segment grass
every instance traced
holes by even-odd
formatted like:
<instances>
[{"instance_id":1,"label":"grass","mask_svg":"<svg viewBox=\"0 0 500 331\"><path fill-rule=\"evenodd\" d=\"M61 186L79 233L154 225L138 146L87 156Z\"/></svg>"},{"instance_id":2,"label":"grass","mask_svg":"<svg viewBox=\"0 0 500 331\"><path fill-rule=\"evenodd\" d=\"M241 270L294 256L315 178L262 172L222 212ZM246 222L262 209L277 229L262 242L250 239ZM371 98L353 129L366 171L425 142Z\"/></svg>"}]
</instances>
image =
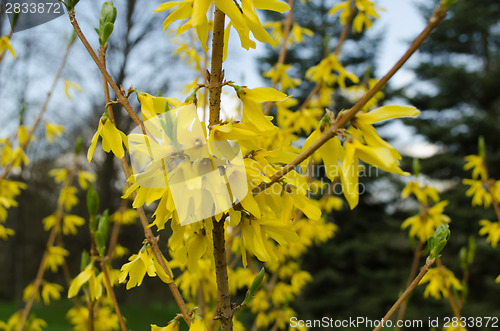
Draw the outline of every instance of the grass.
<instances>
[{"instance_id":1,"label":"grass","mask_svg":"<svg viewBox=\"0 0 500 331\"><path fill-rule=\"evenodd\" d=\"M137 304L123 304L119 306L126 320L127 328L132 331L143 331L150 330L150 324L156 324L159 326L164 326L175 316L178 311L177 305L173 304L150 303L145 305ZM35 304L32 310L36 317L41 318L47 322L49 331L68 331L72 330L72 326L66 318L66 313L73 305L72 300L61 300L52 302L48 307L38 303ZM0 321L7 321L10 316L16 312L17 308L15 304L10 302L0 302Z\"/></svg>"}]
</instances>

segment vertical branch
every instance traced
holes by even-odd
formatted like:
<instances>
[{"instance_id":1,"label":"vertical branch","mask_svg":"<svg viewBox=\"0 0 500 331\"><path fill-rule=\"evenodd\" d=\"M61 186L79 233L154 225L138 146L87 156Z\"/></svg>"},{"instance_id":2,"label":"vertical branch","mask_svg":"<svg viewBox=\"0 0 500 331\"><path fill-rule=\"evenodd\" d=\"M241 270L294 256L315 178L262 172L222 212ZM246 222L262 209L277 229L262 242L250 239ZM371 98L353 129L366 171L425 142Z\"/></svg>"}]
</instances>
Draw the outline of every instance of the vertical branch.
<instances>
[{"instance_id":1,"label":"vertical branch","mask_svg":"<svg viewBox=\"0 0 500 331\"><path fill-rule=\"evenodd\" d=\"M209 120L209 127L211 127L219 122L220 108L223 73L222 69L224 38L224 30L225 14L216 7L214 17L214 22L212 46L211 72L209 78L210 115Z\"/></svg>"},{"instance_id":2,"label":"vertical branch","mask_svg":"<svg viewBox=\"0 0 500 331\"><path fill-rule=\"evenodd\" d=\"M220 221L216 221L215 217L213 217L213 237L217 287L218 307L218 318L221 323L221 331L228 331L233 329L233 324L232 320L233 314L230 298L228 282L227 263L225 248L225 232L224 225L225 221L224 216ZM219 122L221 95L221 90L223 77L222 64L223 60L224 30L225 14L216 7L214 17L214 24L212 46L211 73L209 79L210 110L209 127L213 126Z\"/></svg>"}]
</instances>

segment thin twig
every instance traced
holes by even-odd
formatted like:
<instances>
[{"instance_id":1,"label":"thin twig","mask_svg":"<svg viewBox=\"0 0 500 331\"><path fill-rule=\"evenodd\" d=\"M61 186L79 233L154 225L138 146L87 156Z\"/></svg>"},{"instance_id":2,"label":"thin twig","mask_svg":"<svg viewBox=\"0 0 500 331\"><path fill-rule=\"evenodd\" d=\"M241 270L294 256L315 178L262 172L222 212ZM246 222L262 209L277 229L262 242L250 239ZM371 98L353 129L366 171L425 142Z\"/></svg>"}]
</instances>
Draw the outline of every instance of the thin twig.
<instances>
[{"instance_id":1,"label":"thin twig","mask_svg":"<svg viewBox=\"0 0 500 331\"><path fill-rule=\"evenodd\" d=\"M378 327L375 328L374 331L378 331L382 329L386 321L388 321L391 317L396 311L402 303L415 288L423 277L427 272L435 261L437 259L432 259L427 258L425 265L417 276L407 288L404 292L396 302L382 319Z\"/></svg>"},{"instance_id":2,"label":"thin twig","mask_svg":"<svg viewBox=\"0 0 500 331\"><path fill-rule=\"evenodd\" d=\"M415 251L413 260L408 279L407 284L407 288L411 283L411 282L415 277L417 273L418 269L419 262L424 245L424 243L420 242L419 243ZM409 296L402 304L398 312L397 319L396 317L396 321L403 320L408 304L409 300ZM400 325L396 325L395 330L396 331L401 329Z\"/></svg>"},{"instance_id":3,"label":"thin twig","mask_svg":"<svg viewBox=\"0 0 500 331\"><path fill-rule=\"evenodd\" d=\"M286 17L283 24L283 41L278 58L276 65L279 67L280 65L284 64L287 51L287 42L290 31L292 26L293 18L294 0L288 0L288 4L290 8ZM273 102L266 102L266 108L264 112L265 115L269 115ZM278 82L276 79L273 83L272 89L276 89Z\"/></svg>"},{"instance_id":4,"label":"thin twig","mask_svg":"<svg viewBox=\"0 0 500 331\"><path fill-rule=\"evenodd\" d=\"M64 205L62 201L58 203L56 215L55 214L56 219L55 223L50 233L49 238L47 241L47 247L42 256L42 257L33 286L33 291L26 304L23 310L21 320L19 324L19 331L24 331L24 325L29 315L37 293L42 283L43 277L45 270L48 254L49 256L49 249L54 245L58 231L60 231L60 224L62 219L64 215ZM76 170L76 156L75 158L74 163L69 173L64 186L62 190L67 187L70 187L73 181Z\"/></svg>"},{"instance_id":5,"label":"thin twig","mask_svg":"<svg viewBox=\"0 0 500 331\"><path fill-rule=\"evenodd\" d=\"M431 33L442 21L446 17L447 9L440 7L433 14L428 24L402 57L389 71L386 75L379 80L376 85L371 88L350 110L338 116L336 121L323 135L304 151L298 155L295 159L272 175L268 183L263 182L258 186L253 189L253 194L255 195L261 192L274 183L309 157L327 141L337 135L337 130L345 127L376 93L380 91L394 75L420 47L422 43L426 40Z\"/></svg>"},{"instance_id":6,"label":"thin twig","mask_svg":"<svg viewBox=\"0 0 500 331\"><path fill-rule=\"evenodd\" d=\"M85 47L104 77L115 93L116 96L121 105L123 106L136 125L139 126L144 134L147 134L147 131L142 121L135 112L125 96L120 89L116 84L113 79L104 66L101 62L97 55L92 48L81 30L78 23L76 19L74 10L68 11L70 21L73 26L75 31Z\"/></svg>"},{"instance_id":7,"label":"thin twig","mask_svg":"<svg viewBox=\"0 0 500 331\"><path fill-rule=\"evenodd\" d=\"M105 279L108 292L112 300L114 308L119 320L120 326L122 331L127 331L127 329L117 301L116 298L115 293L111 284L105 260L101 258L101 268L104 274Z\"/></svg>"},{"instance_id":8,"label":"thin twig","mask_svg":"<svg viewBox=\"0 0 500 331\"><path fill-rule=\"evenodd\" d=\"M154 254L158 262L165 272L170 277L171 281L168 285L171 292L181 312L184 319L189 326L191 323L191 319L186 305L177 287L173 281L173 278L161 252L158 246L157 241L149 227L149 223L146 215L142 207L137 208L137 209L142 226L143 227L146 239L151 245ZM126 158L124 155L121 160L122 168L126 178L130 178L131 174L129 166ZM110 102L109 89L106 93L107 88L104 88L106 105ZM105 67L105 63L101 63L98 59L104 78L106 78L104 72L108 73ZM134 190L131 195L134 200L137 194ZM105 56L102 57L105 61ZM105 82L103 86L107 85ZM83 33L82 35L84 39ZM129 187L130 183L128 183Z\"/></svg>"},{"instance_id":9,"label":"thin twig","mask_svg":"<svg viewBox=\"0 0 500 331\"><path fill-rule=\"evenodd\" d=\"M73 43L71 40L67 45L66 50L56 74L52 84L36 119L31 129L28 133L27 137L20 147L24 151L28 147L33 136L47 108L49 102L59 80L61 76L64 67L67 61L70 50ZM15 163L17 159L13 159L6 165L0 178L0 182L5 179Z\"/></svg>"}]
</instances>

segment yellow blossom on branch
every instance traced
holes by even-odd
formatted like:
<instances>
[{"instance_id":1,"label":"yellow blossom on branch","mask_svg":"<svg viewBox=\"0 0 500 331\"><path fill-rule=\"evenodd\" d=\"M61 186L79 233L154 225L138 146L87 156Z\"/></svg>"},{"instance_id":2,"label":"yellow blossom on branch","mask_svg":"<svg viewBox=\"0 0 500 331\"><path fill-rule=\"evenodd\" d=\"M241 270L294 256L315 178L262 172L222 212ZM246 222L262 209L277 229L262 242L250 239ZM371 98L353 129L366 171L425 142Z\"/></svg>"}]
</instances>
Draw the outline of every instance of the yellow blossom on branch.
<instances>
[{"instance_id":1,"label":"yellow blossom on branch","mask_svg":"<svg viewBox=\"0 0 500 331\"><path fill-rule=\"evenodd\" d=\"M432 296L436 299L440 299L441 297L448 298L448 293L447 289L452 287L459 291L463 288L461 283L454 275L452 271L443 266L430 268L421 280L419 284L429 283L426 288L424 292L424 297Z\"/></svg>"},{"instance_id":2,"label":"yellow blossom on branch","mask_svg":"<svg viewBox=\"0 0 500 331\"><path fill-rule=\"evenodd\" d=\"M489 220L482 219L484 220L479 221L480 226L481 224L481 230L480 228L479 234L483 236L487 235L487 239L486 239L492 246L493 247L497 247L500 240L500 224L498 221L494 222L490 222Z\"/></svg>"},{"instance_id":3,"label":"yellow blossom on branch","mask_svg":"<svg viewBox=\"0 0 500 331\"><path fill-rule=\"evenodd\" d=\"M275 43L264 28L257 15L256 9L260 9L276 11L281 13L290 9L290 8L285 2L277 0L241 0L241 7L237 2L230 0L186 0L182 1L165 2L154 11L159 12L171 9L177 7L164 21L164 27L165 31L174 21L188 19L186 23L182 26L179 31L185 31L193 26L205 52L208 50L207 44L207 38L209 26L207 18L207 12L213 3L220 10L229 17L230 21L228 26L233 26L239 34L242 48L248 49L257 47L255 42L251 40L249 35L251 31L255 38L261 42L275 45ZM230 32L226 28L226 36Z\"/></svg>"},{"instance_id":4,"label":"yellow blossom on branch","mask_svg":"<svg viewBox=\"0 0 500 331\"><path fill-rule=\"evenodd\" d=\"M6 51L8 49L14 59L16 58L16 54L10 43L10 39L6 36L1 36L0 39L0 54Z\"/></svg>"},{"instance_id":5,"label":"yellow blossom on branch","mask_svg":"<svg viewBox=\"0 0 500 331\"><path fill-rule=\"evenodd\" d=\"M55 124L53 124L46 122L45 124L46 134L46 138L49 143L50 144L54 142L57 138L58 137L62 136L62 135L65 130L64 126Z\"/></svg>"},{"instance_id":6,"label":"yellow blossom on branch","mask_svg":"<svg viewBox=\"0 0 500 331\"><path fill-rule=\"evenodd\" d=\"M98 128L92 139L91 145L88 150L87 157L89 162L91 161L100 135L102 138L102 146L104 151L108 152L112 151L115 156L120 159L124 157L124 152L123 143L126 142L126 137L123 132L117 129L114 123L108 118L104 116L99 122Z\"/></svg>"}]
</instances>

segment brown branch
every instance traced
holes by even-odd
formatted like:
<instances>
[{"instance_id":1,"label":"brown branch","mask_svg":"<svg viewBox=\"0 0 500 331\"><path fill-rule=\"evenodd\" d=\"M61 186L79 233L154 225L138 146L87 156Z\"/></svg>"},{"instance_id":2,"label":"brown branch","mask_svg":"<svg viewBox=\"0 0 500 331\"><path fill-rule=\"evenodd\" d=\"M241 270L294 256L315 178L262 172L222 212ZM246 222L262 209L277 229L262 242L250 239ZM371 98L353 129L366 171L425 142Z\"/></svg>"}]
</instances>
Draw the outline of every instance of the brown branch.
<instances>
[{"instance_id":1,"label":"brown branch","mask_svg":"<svg viewBox=\"0 0 500 331\"><path fill-rule=\"evenodd\" d=\"M218 304L217 309L217 315L219 318L221 326L221 331L231 331L233 328L233 314L229 292L226 251L225 232L224 226L225 222L225 216L219 222L212 216L213 228L212 232L213 238L215 267L216 275ZM224 31L225 14L216 7L214 14L214 23L212 43L212 48L211 71L209 78L209 93L210 99L209 103L210 107L209 127L218 124L220 119L220 113L221 91L223 76L222 65L223 61Z\"/></svg>"},{"instance_id":2,"label":"brown branch","mask_svg":"<svg viewBox=\"0 0 500 331\"><path fill-rule=\"evenodd\" d=\"M143 133L146 135L147 131L142 121L135 112L125 96L120 89L116 84L111 76L107 71L105 67L96 54L90 45L80 28L77 21L75 16L75 12L72 10L68 12L70 21L73 26L76 33L83 44L106 80L113 90L117 98L120 103L125 109L136 125L140 127Z\"/></svg>"},{"instance_id":3,"label":"brown branch","mask_svg":"<svg viewBox=\"0 0 500 331\"><path fill-rule=\"evenodd\" d=\"M142 226L143 227L146 239L151 245L155 256L158 262L172 281L168 285L171 292L181 312L184 319L189 326L191 321L187 307L177 287L173 281L173 278L160 250L158 246L157 241L149 227L149 223L146 215L142 207L137 208L137 209ZM126 157L124 156L121 161L122 168L126 178L129 178L131 174ZM107 73L105 66L105 62L101 63L99 59L99 64L104 78L106 78L105 72ZM110 102L109 90L104 87L106 105ZM134 200L137 194L134 190L131 195ZM105 60L104 51L101 58ZM105 81L103 86L108 86ZM132 184L128 183L129 187Z\"/></svg>"},{"instance_id":4,"label":"brown branch","mask_svg":"<svg viewBox=\"0 0 500 331\"><path fill-rule=\"evenodd\" d=\"M418 269L419 262L424 245L424 243L420 242L419 242L418 246L415 251L413 260L409 276L407 283L407 288L411 283L411 282L415 277L417 273ZM398 321L403 319L406 312L409 300L409 296L402 304L398 312L398 314L396 320ZM401 329L400 325L396 325L395 330L396 331Z\"/></svg>"},{"instance_id":5,"label":"brown branch","mask_svg":"<svg viewBox=\"0 0 500 331\"><path fill-rule=\"evenodd\" d=\"M105 279L108 292L112 300L115 311L118 317L120 326L122 331L127 331L127 329L116 298L112 285L110 281L109 275L106 264L104 260L105 259L101 259L101 268L104 274Z\"/></svg>"},{"instance_id":6,"label":"brown branch","mask_svg":"<svg viewBox=\"0 0 500 331\"><path fill-rule=\"evenodd\" d=\"M373 330L376 331L381 330L384 325L396 311L402 303L415 288L423 277L427 272L435 261L435 259L429 260L431 259L427 258L426 263L417 276L407 288L404 292L396 302L382 319L380 325Z\"/></svg>"},{"instance_id":7,"label":"brown branch","mask_svg":"<svg viewBox=\"0 0 500 331\"><path fill-rule=\"evenodd\" d=\"M148 220L143 208L139 207L137 209L139 216L144 232L146 239L151 245L154 254L158 262L165 272L169 277L172 281L168 286L181 312L184 319L188 325L191 325L191 319L189 316L189 312L185 303L176 285L173 281L173 277L168 267L165 262L164 258L158 246L157 240L154 236L152 230L150 229ZM127 161L124 156L121 160L122 168L126 177L129 178L131 174ZM134 190L131 195L134 200L137 194ZM132 184L128 183L129 187Z\"/></svg>"},{"instance_id":8,"label":"brown branch","mask_svg":"<svg viewBox=\"0 0 500 331\"><path fill-rule=\"evenodd\" d=\"M326 142L337 134L337 130L345 127L376 93L380 91L394 75L419 48L424 41L428 38L431 33L442 21L446 16L446 9L440 7L435 11L424 30L422 31L399 61L391 68L387 74L383 77L347 112L339 115L336 122L319 138L308 148L297 156L295 159L272 175L269 183L262 182L259 186L254 188L253 192L254 196L264 190L272 184L276 182L290 171L300 164L310 156Z\"/></svg>"},{"instance_id":9,"label":"brown branch","mask_svg":"<svg viewBox=\"0 0 500 331\"><path fill-rule=\"evenodd\" d=\"M209 78L209 96L210 100L209 102L210 108L209 127L211 127L219 122L220 109L221 95L223 76L222 66L223 58L224 34L224 30L225 14L216 7L214 15L214 22L212 46L211 72Z\"/></svg>"},{"instance_id":10,"label":"brown branch","mask_svg":"<svg viewBox=\"0 0 500 331\"><path fill-rule=\"evenodd\" d=\"M339 56L342 47L347 35L347 33L351 24L352 19L353 19L356 7L356 3L355 1L351 1L350 14L346 23L343 27L335 52L334 51L335 56Z\"/></svg>"}]
</instances>

